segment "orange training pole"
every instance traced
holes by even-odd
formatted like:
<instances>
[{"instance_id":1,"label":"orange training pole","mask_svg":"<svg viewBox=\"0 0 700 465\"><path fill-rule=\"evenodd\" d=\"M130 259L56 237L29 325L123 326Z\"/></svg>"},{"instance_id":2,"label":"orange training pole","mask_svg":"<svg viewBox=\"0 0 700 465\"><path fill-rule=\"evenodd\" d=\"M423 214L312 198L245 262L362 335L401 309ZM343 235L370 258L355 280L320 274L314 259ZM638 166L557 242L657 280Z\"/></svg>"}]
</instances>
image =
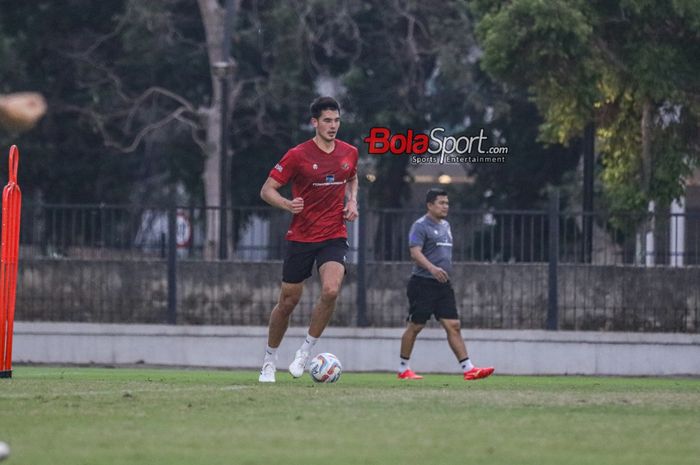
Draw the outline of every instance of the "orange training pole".
<instances>
[{"instance_id":1,"label":"orange training pole","mask_svg":"<svg viewBox=\"0 0 700 465\"><path fill-rule=\"evenodd\" d=\"M17 182L17 175L19 159L19 150L13 145L10 150L9 159L9 181L3 191L2 206L2 242L0 272L0 378L12 378L12 350L13 328L16 298L16 289L18 265L21 204L21 192Z\"/></svg>"}]
</instances>

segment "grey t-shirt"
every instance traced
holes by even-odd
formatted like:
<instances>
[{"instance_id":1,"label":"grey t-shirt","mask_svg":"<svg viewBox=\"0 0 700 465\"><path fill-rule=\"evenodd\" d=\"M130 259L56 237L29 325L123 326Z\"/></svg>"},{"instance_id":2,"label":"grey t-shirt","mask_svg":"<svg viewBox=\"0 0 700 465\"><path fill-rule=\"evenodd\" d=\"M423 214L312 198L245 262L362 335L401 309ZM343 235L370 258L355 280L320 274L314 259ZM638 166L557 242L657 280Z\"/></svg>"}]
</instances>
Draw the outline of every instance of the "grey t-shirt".
<instances>
[{"instance_id":1,"label":"grey t-shirt","mask_svg":"<svg viewBox=\"0 0 700 465\"><path fill-rule=\"evenodd\" d=\"M421 251L432 264L443 269L449 274L452 272L452 236L450 226L446 220L441 220L438 224L426 214L413 223L409 233L409 247L421 246ZM414 263L412 275L428 278L435 279L430 272Z\"/></svg>"}]
</instances>

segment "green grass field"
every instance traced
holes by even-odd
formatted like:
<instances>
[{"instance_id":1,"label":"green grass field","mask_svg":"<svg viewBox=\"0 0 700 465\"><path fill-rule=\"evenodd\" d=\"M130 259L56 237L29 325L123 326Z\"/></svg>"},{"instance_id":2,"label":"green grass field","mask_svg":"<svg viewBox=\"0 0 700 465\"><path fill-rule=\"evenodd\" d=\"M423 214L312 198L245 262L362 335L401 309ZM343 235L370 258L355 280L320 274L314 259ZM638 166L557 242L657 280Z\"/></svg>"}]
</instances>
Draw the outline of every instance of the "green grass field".
<instances>
[{"instance_id":1,"label":"green grass field","mask_svg":"<svg viewBox=\"0 0 700 465\"><path fill-rule=\"evenodd\" d=\"M433 375L416 382L399 381L391 374L345 374L337 385L314 385L308 376L293 381L287 373L279 372L277 385L258 385L257 373L195 370L16 367L12 380L0 380L0 440L11 445L12 454L3 465L216 464L410 464L433 465L462 464L630 464L697 464L700 453L700 380L567 377L526 377L496 376L476 382L463 382L458 375Z\"/></svg>"}]
</instances>

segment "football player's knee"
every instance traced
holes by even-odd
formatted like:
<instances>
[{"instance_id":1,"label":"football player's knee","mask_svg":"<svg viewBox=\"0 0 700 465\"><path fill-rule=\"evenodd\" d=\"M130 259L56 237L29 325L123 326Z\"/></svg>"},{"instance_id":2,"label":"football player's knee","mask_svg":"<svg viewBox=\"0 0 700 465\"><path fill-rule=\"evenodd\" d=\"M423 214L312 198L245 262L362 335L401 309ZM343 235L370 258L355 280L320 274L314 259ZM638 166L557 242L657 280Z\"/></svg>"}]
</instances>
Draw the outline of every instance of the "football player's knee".
<instances>
[{"instance_id":1,"label":"football player's knee","mask_svg":"<svg viewBox=\"0 0 700 465\"><path fill-rule=\"evenodd\" d=\"M413 332L416 335L421 332L425 325L424 324L420 324L414 323L412 322L409 326L409 330Z\"/></svg>"},{"instance_id":2,"label":"football player's knee","mask_svg":"<svg viewBox=\"0 0 700 465\"><path fill-rule=\"evenodd\" d=\"M459 320L454 320L456 321L451 321L447 323L446 322L445 328L448 332L455 333L459 333L461 329L460 323Z\"/></svg>"},{"instance_id":3,"label":"football player's knee","mask_svg":"<svg viewBox=\"0 0 700 465\"><path fill-rule=\"evenodd\" d=\"M321 298L327 301L335 301L339 294L340 286L332 285L324 285L322 291Z\"/></svg>"},{"instance_id":4,"label":"football player's knee","mask_svg":"<svg viewBox=\"0 0 700 465\"><path fill-rule=\"evenodd\" d=\"M286 295L282 296L278 305L279 309L286 314L290 314L294 309L300 300L300 296L294 295Z\"/></svg>"}]
</instances>

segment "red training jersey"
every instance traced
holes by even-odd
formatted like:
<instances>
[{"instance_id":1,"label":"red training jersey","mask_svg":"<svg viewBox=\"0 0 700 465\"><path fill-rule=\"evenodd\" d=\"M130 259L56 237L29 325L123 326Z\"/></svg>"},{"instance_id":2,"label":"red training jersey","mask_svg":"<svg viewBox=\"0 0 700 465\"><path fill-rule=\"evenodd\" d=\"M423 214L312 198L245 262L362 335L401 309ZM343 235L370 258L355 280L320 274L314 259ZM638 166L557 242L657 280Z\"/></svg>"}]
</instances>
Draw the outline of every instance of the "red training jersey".
<instances>
[{"instance_id":1,"label":"red training jersey","mask_svg":"<svg viewBox=\"0 0 700 465\"><path fill-rule=\"evenodd\" d=\"M299 213L294 215L289 229L286 235L287 240L303 242L319 242L335 238L347 238L347 231L343 215L345 191L347 182L356 176L359 149L336 138L334 150L330 153L323 152L313 140L309 140L289 150L270 172L268 176L283 185L291 181L293 198L300 197L304 200L304 209Z\"/></svg>"}]
</instances>

